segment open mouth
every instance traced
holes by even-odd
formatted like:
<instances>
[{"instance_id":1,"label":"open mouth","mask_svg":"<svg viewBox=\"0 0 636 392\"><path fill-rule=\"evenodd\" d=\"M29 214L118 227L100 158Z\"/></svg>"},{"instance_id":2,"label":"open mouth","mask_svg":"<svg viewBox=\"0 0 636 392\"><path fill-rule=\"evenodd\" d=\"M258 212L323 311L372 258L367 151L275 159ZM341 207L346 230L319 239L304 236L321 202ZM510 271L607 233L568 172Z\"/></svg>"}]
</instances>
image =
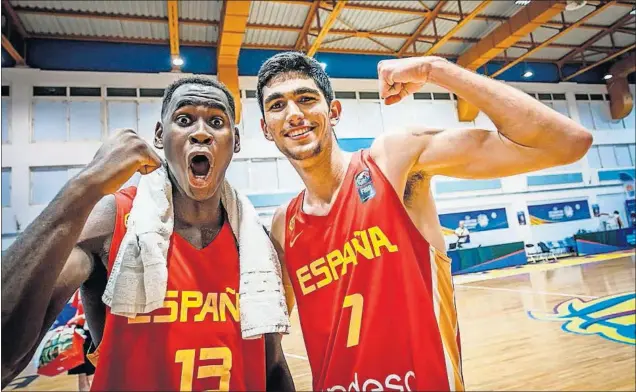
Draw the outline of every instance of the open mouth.
<instances>
[{"instance_id":1,"label":"open mouth","mask_svg":"<svg viewBox=\"0 0 636 392\"><path fill-rule=\"evenodd\" d=\"M189 171L189 177L191 184L196 187L201 187L207 185L211 170L211 163L209 157L203 154L197 154L192 156L190 160Z\"/></svg>"},{"instance_id":2,"label":"open mouth","mask_svg":"<svg viewBox=\"0 0 636 392\"><path fill-rule=\"evenodd\" d=\"M301 139L305 137L311 133L314 129L314 127L301 127L299 128L291 131L286 134L286 136L295 140Z\"/></svg>"}]
</instances>

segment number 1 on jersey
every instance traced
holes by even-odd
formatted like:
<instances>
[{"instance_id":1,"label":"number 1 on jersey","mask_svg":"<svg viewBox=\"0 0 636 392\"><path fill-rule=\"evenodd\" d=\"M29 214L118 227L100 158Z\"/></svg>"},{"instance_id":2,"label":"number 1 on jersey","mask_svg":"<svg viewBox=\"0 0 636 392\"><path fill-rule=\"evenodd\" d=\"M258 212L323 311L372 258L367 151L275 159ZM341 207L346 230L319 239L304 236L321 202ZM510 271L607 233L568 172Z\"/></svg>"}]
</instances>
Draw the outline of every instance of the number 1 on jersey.
<instances>
[{"instance_id":1,"label":"number 1 on jersey","mask_svg":"<svg viewBox=\"0 0 636 392\"><path fill-rule=\"evenodd\" d=\"M344 298L343 308L351 307L351 318L348 332L347 343L347 347L351 347L355 346L359 344L360 336L361 324L363 308L363 298L361 294L352 294Z\"/></svg>"}]
</instances>

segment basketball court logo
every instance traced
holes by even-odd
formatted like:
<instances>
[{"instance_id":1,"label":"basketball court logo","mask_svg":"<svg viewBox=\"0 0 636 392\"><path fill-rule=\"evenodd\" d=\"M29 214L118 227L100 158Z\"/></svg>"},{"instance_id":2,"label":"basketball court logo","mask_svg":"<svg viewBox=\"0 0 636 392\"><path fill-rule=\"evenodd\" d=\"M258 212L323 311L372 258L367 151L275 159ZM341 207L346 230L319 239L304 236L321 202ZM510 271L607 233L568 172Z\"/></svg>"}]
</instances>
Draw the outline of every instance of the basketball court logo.
<instances>
[{"instance_id":1,"label":"basketball court logo","mask_svg":"<svg viewBox=\"0 0 636 392\"><path fill-rule=\"evenodd\" d=\"M373 198L376 194L376 192L372 180L370 172L368 169L366 169L356 174L355 179L355 184L357 188L359 196L362 202L363 203Z\"/></svg>"},{"instance_id":2,"label":"basketball court logo","mask_svg":"<svg viewBox=\"0 0 636 392\"><path fill-rule=\"evenodd\" d=\"M561 329L567 332L584 335L598 335L606 339L625 344L636 345L636 292L608 296L588 301L576 297L556 305L553 313L536 312L528 311L530 317L539 320L563 322Z\"/></svg>"}]
</instances>

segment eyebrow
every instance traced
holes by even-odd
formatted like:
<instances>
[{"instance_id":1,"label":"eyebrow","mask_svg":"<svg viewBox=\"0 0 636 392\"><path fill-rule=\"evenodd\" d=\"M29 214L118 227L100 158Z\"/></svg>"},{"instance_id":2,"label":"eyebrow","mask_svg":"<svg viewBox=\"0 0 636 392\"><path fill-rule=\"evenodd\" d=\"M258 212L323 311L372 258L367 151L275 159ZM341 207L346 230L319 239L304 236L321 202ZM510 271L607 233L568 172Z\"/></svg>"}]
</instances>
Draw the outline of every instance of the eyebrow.
<instances>
[{"instance_id":1,"label":"eyebrow","mask_svg":"<svg viewBox=\"0 0 636 392\"><path fill-rule=\"evenodd\" d=\"M223 111L224 113L228 113L227 107L223 104L215 101L207 100L200 100L184 99L179 101L176 106L173 113L186 106L204 106L208 108L217 109Z\"/></svg>"},{"instance_id":2,"label":"eyebrow","mask_svg":"<svg viewBox=\"0 0 636 392\"><path fill-rule=\"evenodd\" d=\"M320 95L319 91L315 89L307 87L301 87L293 91L294 96L295 95L300 95L310 93L308 94ZM265 106L269 103L274 100L279 99L284 97L282 93L277 92L270 95L265 99L264 104Z\"/></svg>"}]
</instances>

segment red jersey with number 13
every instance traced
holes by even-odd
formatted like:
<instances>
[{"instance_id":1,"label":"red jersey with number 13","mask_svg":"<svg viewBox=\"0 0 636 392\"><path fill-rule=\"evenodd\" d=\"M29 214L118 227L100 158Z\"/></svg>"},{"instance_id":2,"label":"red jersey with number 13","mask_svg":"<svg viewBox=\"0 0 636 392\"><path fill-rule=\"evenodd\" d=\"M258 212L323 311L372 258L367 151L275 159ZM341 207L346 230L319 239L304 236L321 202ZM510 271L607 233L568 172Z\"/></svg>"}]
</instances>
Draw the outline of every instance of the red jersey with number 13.
<instances>
[{"instance_id":1,"label":"red jersey with number 13","mask_svg":"<svg viewBox=\"0 0 636 392\"><path fill-rule=\"evenodd\" d=\"M292 201L287 209L285 243L286 266L289 272L297 301L300 320L313 377L313 390L463 390L463 384L460 366L459 337L449 259L429 245L412 222L395 190L369 155L368 151L364 150L354 154L335 202L327 216L306 215L302 210L304 191Z\"/></svg>"},{"instance_id":2,"label":"red jersey with number 13","mask_svg":"<svg viewBox=\"0 0 636 392\"><path fill-rule=\"evenodd\" d=\"M98 362L91 389L108 391L123 390L131 391L158 390L184 391L201 390L265 390L265 352L264 339L242 340L238 303L239 275L239 257L233 234L227 220L216 238L207 247L198 250L175 232L171 239L167 257L168 275L167 290L163 307L148 314L140 314L134 319L113 315L107 310L104 334L95 356ZM137 188L128 188L115 194L117 209L116 222L109 257L110 271L126 230L125 225Z\"/></svg>"}]
</instances>

